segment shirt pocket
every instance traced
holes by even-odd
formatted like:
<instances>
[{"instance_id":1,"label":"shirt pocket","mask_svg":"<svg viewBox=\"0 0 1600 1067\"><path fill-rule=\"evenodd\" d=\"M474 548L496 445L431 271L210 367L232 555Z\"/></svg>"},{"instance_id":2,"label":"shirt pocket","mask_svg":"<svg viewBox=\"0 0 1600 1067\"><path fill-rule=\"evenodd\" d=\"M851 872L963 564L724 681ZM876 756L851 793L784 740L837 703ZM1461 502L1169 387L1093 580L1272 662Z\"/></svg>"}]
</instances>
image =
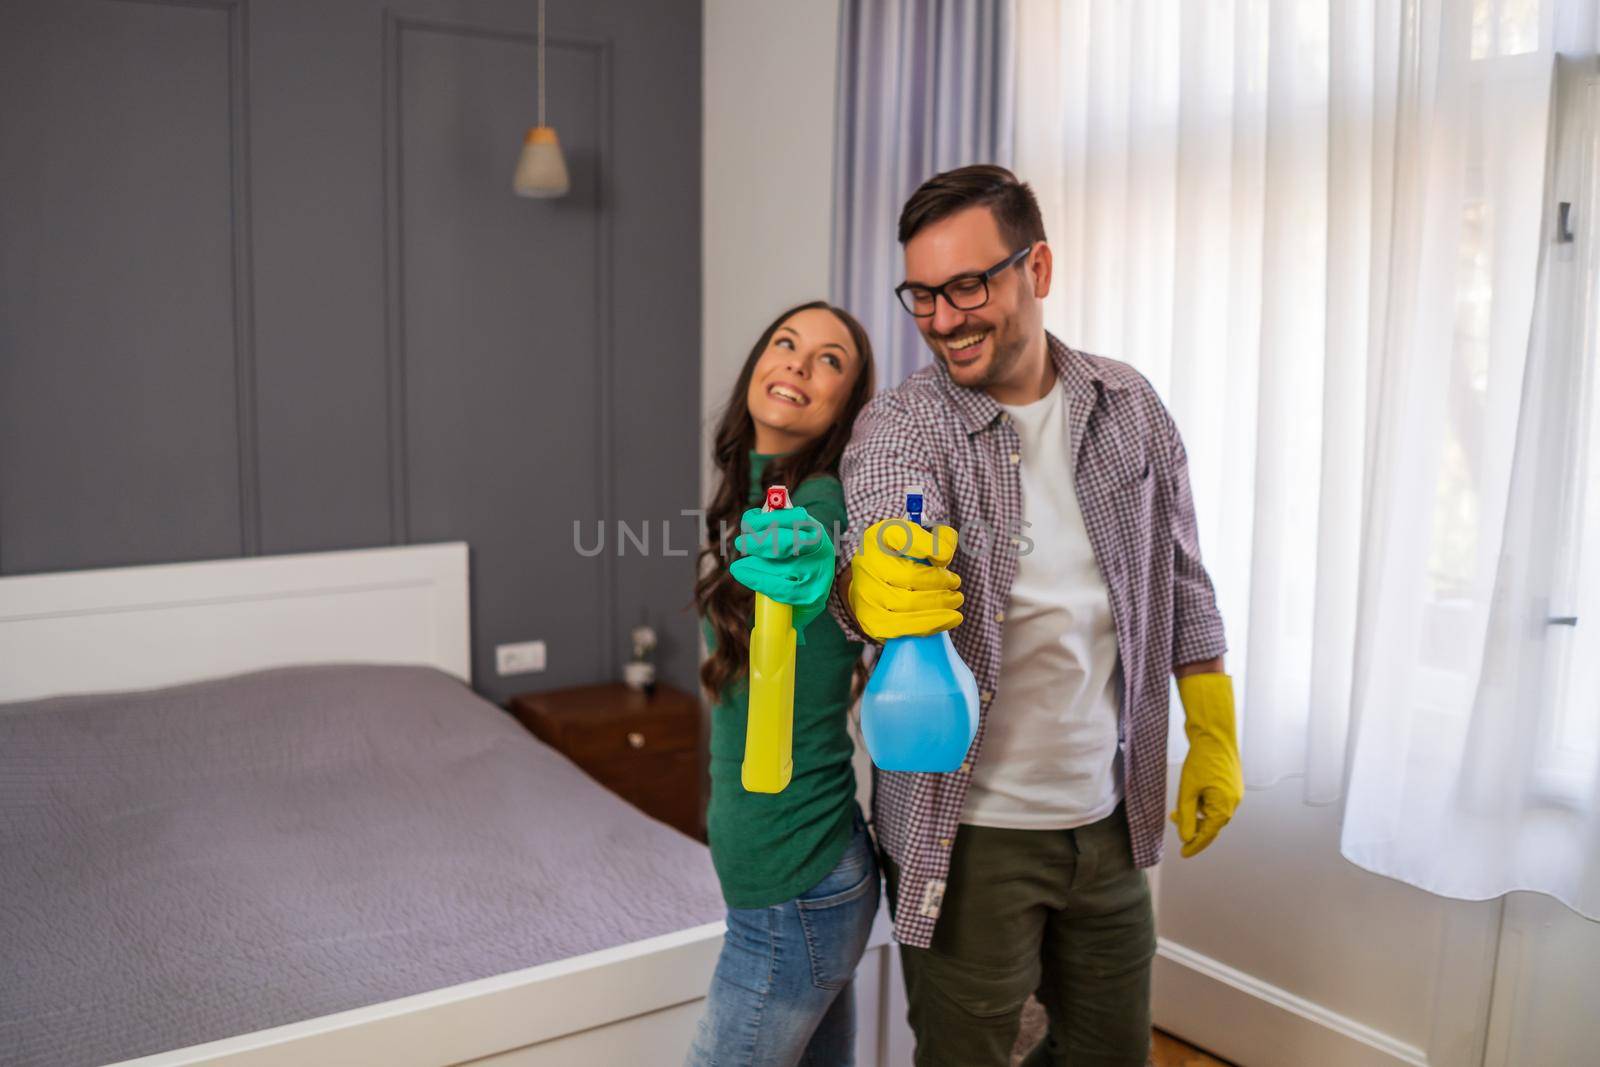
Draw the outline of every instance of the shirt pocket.
<instances>
[{"instance_id":1,"label":"shirt pocket","mask_svg":"<svg viewBox=\"0 0 1600 1067\"><path fill-rule=\"evenodd\" d=\"M1140 589L1149 578L1154 547L1160 540L1158 532L1160 521L1160 475L1152 458L1146 453L1122 469L1138 472L1112 482L1106 494L1107 503L1115 516L1115 538L1114 557L1105 568L1104 573L1112 592L1113 602L1128 604L1136 609L1141 607L1117 596L1119 590L1124 594Z\"/></svg>"},{"instance_id":2,"label":"shirt pocket","mask_svg":"<svg viewBox=\"0 0 1600 1067\"><path fill-rule=\"evenodd\" d=\"M1139 472L1119 482L1114 489L1114 505L1130 536L1130 546L1136 549L1151 540L1156 523L1158 477L1152 460L1146 453L1128 468Z\"/></svg>"}]
</instances>

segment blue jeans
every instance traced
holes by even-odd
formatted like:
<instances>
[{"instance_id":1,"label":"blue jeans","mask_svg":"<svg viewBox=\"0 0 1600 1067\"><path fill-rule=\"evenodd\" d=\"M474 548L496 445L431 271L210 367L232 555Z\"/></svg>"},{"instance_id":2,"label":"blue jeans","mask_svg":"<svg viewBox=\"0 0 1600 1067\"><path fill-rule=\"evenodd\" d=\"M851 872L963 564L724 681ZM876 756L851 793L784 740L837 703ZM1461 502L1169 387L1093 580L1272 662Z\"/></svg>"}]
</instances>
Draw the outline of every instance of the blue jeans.
<instances>
[{"instance_id":1,"label":"blue jeans","mask_svg":"<svg viewBox=\"0 0 1600 1067\"><path fill-rule=\"evenodd\" d=\"M879 871L871 840L858 811L853 837L836 867L816 885L793 900L761 909L729 909L724 943L687 1067L848 1067L854 1063L855 1019L853 977L868 940L879 900Z\"/></svg>"}]
</instances>

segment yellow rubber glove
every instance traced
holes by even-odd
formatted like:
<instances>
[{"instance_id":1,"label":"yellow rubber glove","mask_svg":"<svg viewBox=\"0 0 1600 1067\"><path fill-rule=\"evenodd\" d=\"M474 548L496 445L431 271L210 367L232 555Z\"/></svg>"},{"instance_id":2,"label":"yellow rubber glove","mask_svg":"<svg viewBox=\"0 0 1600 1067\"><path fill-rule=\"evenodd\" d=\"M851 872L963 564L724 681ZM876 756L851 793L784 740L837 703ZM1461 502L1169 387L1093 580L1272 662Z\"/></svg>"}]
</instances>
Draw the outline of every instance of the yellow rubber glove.
<instances>
[{"instance_id":1,"label":"yellow rubber glove","mask_svg":"<svg viewBox=\"0 0 1600 1067\"><path fill-rule=\"evenodd\" d=\"M1178 809L1171 817L1183 842L1182 855L1190 858L1208 846L1228 822L1244 794L1243 777L1236 736L1234 696L1230 676L1220 673L1200 673L1178 678L1178 689L1186 717L1185 728L1190 747L1181 771L1178 793Z\"/></svg>"},{"instance_id":2,"label":"yellow rubber glove","mask_svg":"<svg viewBox=\"0 0 1600 1067\"><path fill-rule=\"evenodd\" d=\"M947 568L958 544L956 531L941 525L932 532L905 519L891 519L874 524L864 533L862 545L851 561L851 579L848 600L863 633L880 642L891 638L930 635L956 627L961 623L959 577Z\"/></svg>"}]
</instances>

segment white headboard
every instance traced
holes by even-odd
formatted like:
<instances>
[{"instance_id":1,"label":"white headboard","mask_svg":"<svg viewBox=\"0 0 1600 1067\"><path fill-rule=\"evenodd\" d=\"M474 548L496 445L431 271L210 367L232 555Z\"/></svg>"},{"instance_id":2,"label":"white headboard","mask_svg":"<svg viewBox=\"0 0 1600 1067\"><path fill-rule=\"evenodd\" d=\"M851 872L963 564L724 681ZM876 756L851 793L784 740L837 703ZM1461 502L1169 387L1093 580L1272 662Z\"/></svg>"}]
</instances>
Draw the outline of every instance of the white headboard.
<instances>
[{"instance_id":1,"label":"white headboard","mask_svg":"<svg viewBox=\"0 0 1600 1067\"><path fill-rule=\"evenodd\" d=\"M68 572L0 578L0 702L64 694L158 687L258 669L306 663L352 662L432 665L469 682L471 673L467 544L453 543Z\"/></svg>"}]
</instances>

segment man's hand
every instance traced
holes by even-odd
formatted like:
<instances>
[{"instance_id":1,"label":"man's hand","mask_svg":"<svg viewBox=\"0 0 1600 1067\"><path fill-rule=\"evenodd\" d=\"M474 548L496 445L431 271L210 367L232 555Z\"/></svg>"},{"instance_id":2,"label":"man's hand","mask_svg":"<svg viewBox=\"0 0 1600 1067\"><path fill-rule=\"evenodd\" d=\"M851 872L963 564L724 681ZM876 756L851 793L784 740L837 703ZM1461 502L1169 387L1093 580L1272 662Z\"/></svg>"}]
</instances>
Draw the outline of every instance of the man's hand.
<instances>
[{"instance_id":1,"label":"man's hand","mask_svg":"<svg viewBox=\"0 0 1600 1067\"><path fill-rule=\"evenodd\" d=\"M929 635L953 628L961 623L959 577L947 568L958 544L955 529L941 525L931 532L903 518L877 522L864 533L861 550L852 558L848 600L862 632L879 642L892 638Z\"/></svg>"},{"instance_id":2,"label":"man's hand","mask_svg":"<svg viewBox=\"0 0 1600 1067\"><path fill-rule=\"evenodd\" d=\"M1185 730L1190 746L1180 774L1177 811L1171 817L1183 842L1182 855L1190 858L1208 846L1230 819L1243 796L1243 778L1236 737L1233 690L1229 676L1221 673L1191 673L1178 678L1179 695L1186 713Z\"/></svg>"},{"instance_id":3,"label":"man's hand","mask_svg":"<svg viewBox=\"0 0 1600 1067\"><path fill-rule=\"evenodd\" d=\"M747 588L794 607L793 624L802 641L805 626L824 610L835 569L835 548L822 526L802 507L765 511L757 507L744 513L741 522L743 531L734 541L735 548L744 555L729 566L733 577Z\"/></svg>"}]
</instances>

